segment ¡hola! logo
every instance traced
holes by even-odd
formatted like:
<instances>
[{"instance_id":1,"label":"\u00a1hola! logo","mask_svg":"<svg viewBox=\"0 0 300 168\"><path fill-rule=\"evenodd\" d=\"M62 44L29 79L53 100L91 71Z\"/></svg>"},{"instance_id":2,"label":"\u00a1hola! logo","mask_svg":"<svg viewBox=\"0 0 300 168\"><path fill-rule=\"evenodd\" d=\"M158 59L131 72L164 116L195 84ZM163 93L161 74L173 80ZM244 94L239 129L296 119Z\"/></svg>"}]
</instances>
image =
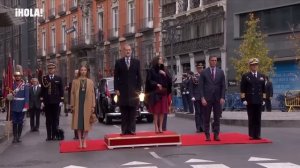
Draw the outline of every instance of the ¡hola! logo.
<instances>
[{"instance_id":1,"label":"\u00a1hola! logo","mask_svg":"<svg viewBox=\"0 0 300 168\"><path fill-rule=\"evenodd\" d=\"M15 8L15 17L43 17L44 12L43 9L39 9L35 8L37 9L20 8Z\"/></svg>"}]
</instances>

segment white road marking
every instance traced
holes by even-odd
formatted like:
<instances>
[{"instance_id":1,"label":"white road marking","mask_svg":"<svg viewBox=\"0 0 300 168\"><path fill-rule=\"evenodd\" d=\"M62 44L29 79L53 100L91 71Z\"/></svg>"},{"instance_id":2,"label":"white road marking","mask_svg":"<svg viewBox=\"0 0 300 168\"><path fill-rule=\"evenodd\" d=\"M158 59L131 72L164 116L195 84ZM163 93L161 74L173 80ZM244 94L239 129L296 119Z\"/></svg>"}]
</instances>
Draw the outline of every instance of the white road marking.
<instances>
[{"instance_id":1,"label":"white road marking","mask_svg":"<svg viewBox=\"0 0 300 168\"><path fill-rule=\"evenodd\" d=\"M128 167L131 168L159 168L155 166L144 166L142 167Z\"/></svg>"},{"instance_id":2,"label":"white road marking","mask_svg":"<svg viewBox=\"0 0 300 168\"><path fill-rule=\"evenodd\" d=\"M148 147L143 148L146 150L151 149Z\"/></svg>"},{"instance_id":3,"label":"white road marking","mask_svg":"<svg viewBox=\"0 0 300 168\"><path fill-rule=\"evenodd\" d=\"M70 165L63 168L85 168L87 167L78 166L74 165Z\"/></svg>"},{"instance_id":4,"label":"white road marking","mask_svg":"<svg viewBox=\"0 0 300 168\"><path fill-rule=\"evenodd\" d=\"M281 163L257 163L257 164L267 168L300 168L300 165L298 165L288 162L283 163L283 162Z\"/></svg>"},{"instance_id":5,"label":"white road marking","mask_svg":"<svg viewBox=\"0 0 300 168\"><path fill-rule=\"evenodd\" d=\"M163 159L159 156L154 152L149 152L154 158L159 159Z\"/></svg>"},{"instance_id":6,"label":"white road marking","mask_svg":"<svg viewBox=\"0 0 300 168\"><path fill-rule=\"evenodd\" d=\"M250 157L248 161L269 161L278 160L276 159L266 158L256 157Z\"/></svg>"},{"instance_id":7,"label":"white road marking","mask_svg":"<svg viewBox=\"0 0 300 168\"><path fill-rule=\"evenodd\" d=\"M205 163L210 162L215 162L210 160L196 159L190 159L184 162L187 163L204 163L207 162Z\"/></svg>"},{"instance_id":8,"label":"white road marking","mask_svg":"<svg viewBox=\"0 0 300 168\"><path fill-rule=\"evenodd\" d=\"M196 168L231 168L223 164L208 164L206 165L191 165L191 167Z\"/></svg>"},{"instance_id":9,"label":"white road marking","mask_svg":"<svg viewBox=\"0 0 300 168\"><path fill-rule=\"evenodd\" d=\"M164 162L170 166L176 166L174 164L166 159L162 158L154 152L149 152L154 158L162 160Z\"/></svg>"},{"instance_id":10,"label":"white road marking","mask_svg":"<svg viewBox=\"0 0 300 168\"><path fill-rule=\"evenodd\" d=\"M117 125L112 125L115 127L119 129L121 128Z\"/></svg>"},{"instance_id":11,"label":"white road marking","mask_svg":"<svg viewBox=\"0 0 300 168\"><path fill-rule=\"evenodd\" d=\"M152 163L143 162L137 161L131 161L133 162L129 162L122 165L123 166L127 166L140 165L147 165Z\"/></svg>"}]
</instances>

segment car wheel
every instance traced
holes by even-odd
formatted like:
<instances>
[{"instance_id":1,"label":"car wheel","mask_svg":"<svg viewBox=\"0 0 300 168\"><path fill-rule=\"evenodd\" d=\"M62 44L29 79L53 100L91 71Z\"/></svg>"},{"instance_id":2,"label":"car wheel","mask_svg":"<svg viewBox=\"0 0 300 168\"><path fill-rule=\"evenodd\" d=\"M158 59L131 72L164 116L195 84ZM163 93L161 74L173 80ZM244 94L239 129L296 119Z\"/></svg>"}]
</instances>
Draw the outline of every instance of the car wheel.
<instances>
[{"instance_id":1,"label":"car wheel","mask_svg":"<svg viewBox=\"0 0 300 168\"><path fill-rule=\"evenodd\" d=\"M146 118L148 123L152 123L153 121L153 116L151 115L152 116L147 116Z\"/></svg>"}]
</instances>

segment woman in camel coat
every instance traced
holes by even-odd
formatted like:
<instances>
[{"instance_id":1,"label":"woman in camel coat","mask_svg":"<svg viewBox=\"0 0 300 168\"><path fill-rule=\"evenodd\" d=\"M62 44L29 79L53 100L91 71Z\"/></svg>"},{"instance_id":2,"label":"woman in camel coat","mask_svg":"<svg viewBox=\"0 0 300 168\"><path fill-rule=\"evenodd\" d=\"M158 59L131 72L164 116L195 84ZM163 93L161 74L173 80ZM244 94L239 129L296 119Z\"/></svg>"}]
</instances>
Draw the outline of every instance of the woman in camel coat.
<instances>
[{"instance_id":1,"label":"woman in camel coat","mask_svg":"<svg viewBox=\"0 0 300 168\"><path fill-rule=\"evenodd\" d=\"M73 130L77 130L80 144L78 148L86 148L87 146L86 141L86 137L91 128L91 124L90 119L92 115L95 111L95 97L94 84L92 80L88 78L88 73L89 71L86 65L82 65L79 70L78 77L78 78L73 80L72 84L71 95L71 106L73 114L72 124L72 128Z\"/></svg>"}]
</instances>

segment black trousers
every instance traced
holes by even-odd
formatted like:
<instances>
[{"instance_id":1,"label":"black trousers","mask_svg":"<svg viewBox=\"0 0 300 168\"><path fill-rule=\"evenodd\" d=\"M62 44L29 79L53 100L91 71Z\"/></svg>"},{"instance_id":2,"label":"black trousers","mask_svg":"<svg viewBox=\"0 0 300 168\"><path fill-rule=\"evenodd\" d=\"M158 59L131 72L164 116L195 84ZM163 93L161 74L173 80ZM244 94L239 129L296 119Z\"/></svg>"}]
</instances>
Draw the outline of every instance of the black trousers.
<instances>
[{"instance_id":1,"label":"black trousers","mask_svg":"<svg viewBox=\"0 0 300 168\"><path fill-rule=\"evenodd\" d=\"M261 121L262 105L258 104L250 104L248 105L247 106L248 122L248 126L249 136L253 138L260 138L261 132Z\"/></svg>"},{"instance_id":2,"label":"black trousers","mask_svg":"<svg viewBox=\"0 0 300 168\"><path fill-rule=\"evenodd\" d=\"M195 118L196 130L199 131L204 131L204 127L203 112L204 111L203 106L201 103L201 100L196 100L195 102L194 100L195 114Z\"/></svg>"},{"instance_id":3,"label":"black trousers","mask_svg":"<svg viewBox=\"0 0 300 168\"><path fill-rule=\"evenodd\" d=\"M204 130L205 134L210 134L210 123L211 113L213 110L213 117L212 130L214 133L215 134L219 134L220 130L220 119L222 111L220 101L218 100L214 100L216 101L207 101L207 105L205 106L203 106L204 111L203 115L204 125Z\"/></svg>"},{"instance_id":4,"label":"black trousers","mask_svg":"<svg viewBox=\"0 0 300 168\"><path fill-rule=\"evenodd\" d=\"M36 107L32 108L29 110L30 116L30 123L31 129L39 129L40 121L40 113L42 111L38 108L34 108Z\"/></svg>"},{"instance_id":5,"label":"black trousers","mask_svg":"<svg viewBox=\"0 0 300 168\"><path fill-rule=\"evenodd\" d=\"M136 117L137 113L136 111L136 107L128 106L120 106L121 116L122 121L121 122L121 128L122 134L135 133L136 129Z\"/></svg>"},{"instance_id":6,"label":"black trousers","mask_svg":"<svg viewBox=\"0 0 300 168\"><path fill-rule=\"evenodd\" d=\"M271 99L266 99L265 102L266 111L269 112L271 112L272 109L271 104Z\"/></svg>"},{"instance_id":7,"label":"black trousers","mask_svg":"<svg viewBox=\"0 0 300 168\"><path fill-rule=\"evenodd\" d=\"M57 129L58 129L60 108L59 104L46 104L45 107L46 124L47 132L47 138L50 139L54 139L57 133Z\"/></svg>"}]
</instances>

